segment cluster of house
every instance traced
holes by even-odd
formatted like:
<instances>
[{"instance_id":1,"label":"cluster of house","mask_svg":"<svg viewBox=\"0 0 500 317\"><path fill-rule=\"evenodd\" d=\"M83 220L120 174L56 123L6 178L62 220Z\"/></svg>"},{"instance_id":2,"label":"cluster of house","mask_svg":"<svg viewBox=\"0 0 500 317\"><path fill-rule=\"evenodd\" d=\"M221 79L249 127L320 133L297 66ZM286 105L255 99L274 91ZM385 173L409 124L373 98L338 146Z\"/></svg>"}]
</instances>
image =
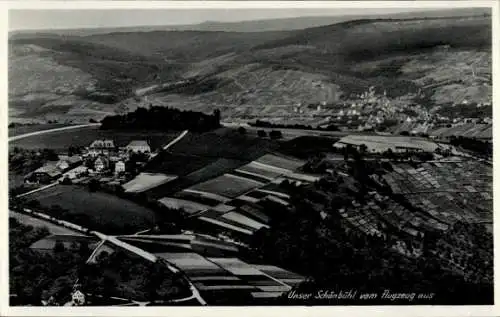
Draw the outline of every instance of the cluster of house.
<instances>
[{"instance_id":1,"label":"cluster of house","mask_svg":"<svg viewBox=\"0 0 500 317\"><path fill-rule=\"evenodd\" d=\"M129 160L132 153L142 153L148 155L151 153L151 149L147 141L143 140L137 140L131 141L126 147L117 147L113 140L95 140L86 149L82 155L75 155L71 156L63 155L59 155L59 161L52 161L45 164L45 165L30 173L25 178L25 182L30 183L49 183L58 180L62 180L66 178L73 180L82 176L90 174L100 174L108 172L112 172L116 175L120 175L126 172L126 164Z\"/></svg>"}]
</instances>

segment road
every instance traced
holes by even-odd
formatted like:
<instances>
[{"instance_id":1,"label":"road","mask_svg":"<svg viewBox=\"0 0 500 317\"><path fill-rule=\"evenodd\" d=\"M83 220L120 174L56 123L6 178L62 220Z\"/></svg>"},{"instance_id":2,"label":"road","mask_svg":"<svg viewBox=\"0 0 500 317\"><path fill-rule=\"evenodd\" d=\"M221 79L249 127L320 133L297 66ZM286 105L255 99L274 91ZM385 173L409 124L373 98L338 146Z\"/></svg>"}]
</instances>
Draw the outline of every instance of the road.
<instances>
[{"instance_id":1,"label":"road","mask_svg":"<svg viewBox=\"0 0 500 317\"><path fill-rule=\"evenodd\" d=\"M83 128L96 126L100 126L100 123L92 123L90 124L76 125L58 128L51 129L32 132L15 136L9 137L9 142L10 142L22 139L33 136L41 135L49 133L57 132L61 131L79 129Z\"/></svg>"},{"instance_id":2,"label":"road","mask_svg":"<svg viewBox=\"0 0 500 317\"><path fill-rule=\"evenodd\" d=\"M182 139L188 132L188 130L184 130L180 135L163 147L163 150L167 150L168 149L172 146L174 145Z\"/></svg>"}]
</instances>

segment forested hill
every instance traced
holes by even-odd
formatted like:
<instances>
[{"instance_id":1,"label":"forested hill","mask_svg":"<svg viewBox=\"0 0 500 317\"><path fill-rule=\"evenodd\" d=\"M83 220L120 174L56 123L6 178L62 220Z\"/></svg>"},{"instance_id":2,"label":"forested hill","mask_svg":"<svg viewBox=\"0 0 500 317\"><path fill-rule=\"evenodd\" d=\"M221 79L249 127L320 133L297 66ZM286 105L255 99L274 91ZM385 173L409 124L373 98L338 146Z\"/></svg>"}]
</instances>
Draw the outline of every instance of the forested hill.
<instances>
[{"instance_id":1,"label":"forested hill","mask_svg":"<svg viewBox=\"0 0 500 317\"><path fill-rule=\"evenodd\" d=\"M161 85L168 87L186 80L191 84L181 90L164 90L149 97L157 105L211 112L214 106L224 106L224 115L241 116L236 107L242 107L241 113L254 110L254 105L278 105L326 101L333 103L374 86L387 92L390 97L404 96L423 89L430 105L451 104L461 97L481 103L491 95L491 83L474 85L475 78L470 70L473 64L481 78L488 78L491 73L491 16L484 14L465 16L459 11L456 16L362 19L298 30L263 32L180 31L120 32L82 36L34 36L9 40L9 88L10 106L25 117L45 116L51 114L64 117L101 119L110 113L117 112L121 106L147 106L145 101L134 99L136 90ZM37 81L33 74L44 79Z\"/></svg>"}]
</instances>

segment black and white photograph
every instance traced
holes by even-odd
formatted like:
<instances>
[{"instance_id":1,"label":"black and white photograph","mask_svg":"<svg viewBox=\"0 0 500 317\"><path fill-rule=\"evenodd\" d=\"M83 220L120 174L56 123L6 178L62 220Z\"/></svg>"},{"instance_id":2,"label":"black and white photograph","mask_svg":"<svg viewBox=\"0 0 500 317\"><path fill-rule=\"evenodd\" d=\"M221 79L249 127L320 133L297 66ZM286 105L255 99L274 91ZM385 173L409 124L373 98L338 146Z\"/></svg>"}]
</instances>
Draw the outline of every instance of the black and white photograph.
<instances>
[{"instance_id":1,"label":"black and white photograph","mask_svg":"<svg viewBox=\"0 0 500 317\"><path fill-rule=\"evenodd\" d=\"M494 306L493 179L493 114L494 50L495 2L487 6L404 6L352 6L296 8L291 5L240 8L207 7L179 8L72 8L63 5L59 8L9 8L7 45L8 145L8 215L4 219L8 250L8 306L41 308L87 306L180 306L184 307L257 306Z\"/></svg>"}]
</instances>

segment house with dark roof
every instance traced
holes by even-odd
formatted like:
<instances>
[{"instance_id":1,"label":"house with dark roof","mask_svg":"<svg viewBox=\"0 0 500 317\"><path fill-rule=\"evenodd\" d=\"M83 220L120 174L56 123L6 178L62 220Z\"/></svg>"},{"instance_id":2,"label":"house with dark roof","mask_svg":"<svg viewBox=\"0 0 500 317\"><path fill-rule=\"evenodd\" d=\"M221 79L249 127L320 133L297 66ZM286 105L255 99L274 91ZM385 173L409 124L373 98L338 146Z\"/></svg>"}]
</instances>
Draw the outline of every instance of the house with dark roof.
<instances>
[{"instance_id":1,"label":"house with dark roof","mask_svg":"<svg viewBox=\"0 0 500 317\"><path fill-rule=\"evenodd\" d=\"M47 184L52 182L56 180L62 176L62 172L58 167L56 163L49 163L39 168L24 177L25 182L34 183Z\"/></svg>"},{"instance_id":2,"label":"house with dark roof","mask_svg":"<svg viewBox=\"0 0 500 317\"><path fill-rule=\"evenodd\" d=\"M108 155L116 150L116 147L113 140L94 140L90 145L88 150L88 154L91 156L97 156L101 154Z\"/></svg>"}]
</instances>

